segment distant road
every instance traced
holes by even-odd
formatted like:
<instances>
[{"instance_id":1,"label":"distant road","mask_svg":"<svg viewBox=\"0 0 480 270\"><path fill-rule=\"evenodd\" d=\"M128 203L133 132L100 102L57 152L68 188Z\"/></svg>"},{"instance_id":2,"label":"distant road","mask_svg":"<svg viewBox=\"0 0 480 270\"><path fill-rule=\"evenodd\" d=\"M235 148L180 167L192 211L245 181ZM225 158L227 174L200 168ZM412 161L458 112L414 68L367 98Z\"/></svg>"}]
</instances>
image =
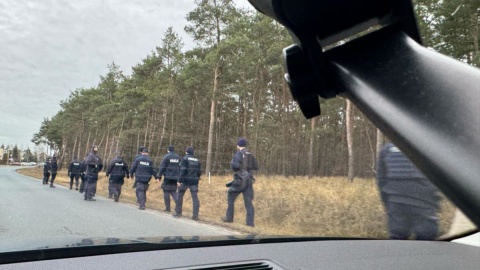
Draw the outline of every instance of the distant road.
<instances>
[{"instance_id":1,"label":"distant road","mask_svg":"<svg viewBox=\"0 0 480 270\"><path fill-rule=\"evenodd\" d=\"M42 185L42 182L15 172L19 167L0 166L0 251L29 247L34 243L45 243L57 240L91 238L103 238L112 237L134 239L140 237L186 236L197 236L230 235L235 233L224 229L185 219L176 219L169 215L150 210L140 211L136 206L120 203L116 203L111 200L97 196L95 202L83 201L83 194L58 185L56 189Z\"/></svg>"}]
</instances>

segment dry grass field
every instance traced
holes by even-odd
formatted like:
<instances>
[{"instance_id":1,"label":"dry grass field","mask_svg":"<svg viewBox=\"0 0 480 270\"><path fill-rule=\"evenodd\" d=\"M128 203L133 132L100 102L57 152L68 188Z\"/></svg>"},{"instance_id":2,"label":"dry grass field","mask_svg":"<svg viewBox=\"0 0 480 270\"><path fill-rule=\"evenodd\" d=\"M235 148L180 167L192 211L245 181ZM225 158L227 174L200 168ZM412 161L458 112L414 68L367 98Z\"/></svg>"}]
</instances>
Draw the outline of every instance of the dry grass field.
<instances>
[{"instance_id":1,"label":"dry grass field","mask_svg":"<svg viewBox=\"0 0 480 270\"><path fill-rule=\"evenodd\" d=\"M343 178L323 178L309 179L301 177L258 176L254 187L255 191L255 229L245 226L245 212L242 195L237 199L235 207L235 219L234 223L223 224L220 219L225 213L226 207L226 190L225 183L229 181L230 176L216 176L211 178L210 186L206 177L201 180L199 193L200 205L200 222L221 225L247 233L267 235L278 235L350 237L383 238L387 237L385 214L374 179L357 179L352 183ZM159 188L160 184L152 180L147 195L147 208L158 210L164 209L163 200L163 191ZM440 215L442 235L447 232L451 224L454 211L454 206L444 198ZM126 179L120 200L121 202L134 204L136 200L132 179ZM102 172L97 189L97 196L108 196L106 175ZM31 176L40 180L42 173L42 168L19 169L20 173ZM187 190L184 200L184 218L190 217L192 206L190 195ZM69 186L69 180L65 171L60 171L55 181L57 185ZM39 188L47 188L42 186L39 180ZM81 199L80 195L74 199Z\"/></svg>"}]
</instances>

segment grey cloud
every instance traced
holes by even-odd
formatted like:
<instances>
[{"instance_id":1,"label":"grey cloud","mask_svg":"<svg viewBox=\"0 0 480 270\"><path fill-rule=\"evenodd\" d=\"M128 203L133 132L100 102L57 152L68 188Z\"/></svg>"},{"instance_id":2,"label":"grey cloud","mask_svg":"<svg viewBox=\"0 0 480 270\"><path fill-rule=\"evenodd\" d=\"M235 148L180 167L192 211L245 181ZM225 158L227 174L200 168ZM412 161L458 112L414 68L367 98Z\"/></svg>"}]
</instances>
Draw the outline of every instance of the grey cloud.
<instances>
[{"instance_id":1,"label":"grey cloud","mask_svg":"<svg viewBox=\"0 0 480 270\"><path fill-rule=\"evenodd\" d=\"M186 23L185 19L186 13L194 8L193 1L179 0L161 1L155 0L99 1L95 0L74 2L52 0L32 1L3 0L0 4L0 76L0 144L28 144L34 133L37 132L44 117L51 117L60 109L59 102L67 98L70 92L78 88L95 86L99 81L99 76L107 73L107 65L114 61L119 65L126 74L130 73L132 67L159 45L167 27L172 26L182 37L186 45L191 47L193 43L183 30Z\"/></svg>"},{"instance_id":2,"label":"grey cloud","mask_svg":"<svg viewBox=\"0 0 480 270\"><path fill-rule=\"evenodd\" d=\"M0 144L28 144L34 133L38 131L44 117L51 117L60 109L59 102L68 98L70 91L80 88L88 88L98 84L100 75L107 73L107 65L115 61L127 75L131 72L131 67L136 65L160 44L166 30L170 25L181 36L187 49L193 47L193 41L184 31L186 14L195 7L193 0L82 0L74 1L54 0L31 0L27 1L9 0L1 0L0 6ZM248 1L244 0L235 3L243 7L249 7Z\"/></svg>"}]
</instances>

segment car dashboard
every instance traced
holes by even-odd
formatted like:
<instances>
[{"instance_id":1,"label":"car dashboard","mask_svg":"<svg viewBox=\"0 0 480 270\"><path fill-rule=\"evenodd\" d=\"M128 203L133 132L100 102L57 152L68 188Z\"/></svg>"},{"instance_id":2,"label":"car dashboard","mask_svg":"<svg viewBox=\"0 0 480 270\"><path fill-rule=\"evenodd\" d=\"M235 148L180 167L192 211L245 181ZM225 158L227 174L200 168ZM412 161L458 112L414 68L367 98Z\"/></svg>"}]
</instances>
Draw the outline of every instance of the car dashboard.
<instances>
[{"instance_id":1,"label":"car dashboard","mask_svg":"<svg viewBox=\"0 0 480 270\"><path fill-rule=\"evenodd\" d=\"M480 247L444 241L432 241L345 239L321 239L317 240L293 238L289 239L279 238L265 239L233 240L206 242L159 245L130 244L98 247L72 248L45 250L21 254L17 253L11 260L28 258L36 260L0 265L0 269L477 269L480 264ZM108 252L125 251L120 253L99 255L101 251ZM77 256L71 258L73 251Z\"/></svg>"}]
</instances>

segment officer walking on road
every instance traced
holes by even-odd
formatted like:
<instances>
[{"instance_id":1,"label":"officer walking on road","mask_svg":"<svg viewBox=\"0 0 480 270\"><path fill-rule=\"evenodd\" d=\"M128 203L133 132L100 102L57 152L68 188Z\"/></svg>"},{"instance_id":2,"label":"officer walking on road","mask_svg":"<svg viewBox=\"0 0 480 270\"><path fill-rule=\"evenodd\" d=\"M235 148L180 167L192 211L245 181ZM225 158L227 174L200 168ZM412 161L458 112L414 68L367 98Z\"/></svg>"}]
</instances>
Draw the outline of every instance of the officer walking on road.
<instances>
[{"instance_id":1,"label":"officer walking on road","mask_svg":"<svg viewBox=\"0 0 480 270\"><path fill-rule=\"evenodd\" d=\"M86 164L85 162L88 155L88 153L84 158L82 162L81 163L81 171L80 178L81 182L80 184L79 191L80 193L84 193L85 192L86 180Z\"/></svg>"},{"instance_id":2,"label":"officer walking on road","mask_svg":"<svg viewBox=\"0 0 480 270\"><path fill-rule=\"evenodd\" d=\"M161 187L163 191L164 197L165 209L166 213L171 211L170 202L170 195L175 203L177 205L177 183L180 172L180 167L179 167L181 159L179 155L174 152L174 146L168 146L168 154L164 156L160 165L158 175L158 181L162 180L162 174L164 178Z\"/></svg>"},{"instance_id":3,"label":"officer walking on road","mask_svg":"<svg viewBox=\"0 0 480 270\"><path fill-rule=\"evenodd\" d=\"M58 168L57 159L55 155L54 155L50 165L51 167L51 175L50 188L55 188L55 186L53 184L57 174Z\"/></svg>"},{"instance_id":4,"label":"officer walking on road","mask_svg":"<svg viewBox=\"0 0 480 270\"><path fill-rule=\"evenodd\" d=\"M148 157L148 149L143 147L142 152L142 156L136 158L134 163L131 169L130 174L131 175L135 174L136 180L136 191L137 201L139 204L139 209L144 211L146 200L146 192L149 186L149 182L152 176L156 178L153 161Z\"/></svg>"},{"instance_id":5,"label":"officer walking on road","mask_svg":"<svg viewBox=\"0 0 480 270\"><path fill-rule=\"evenodd\" d=\"M396 146L391 143L387 143L381 151L377 165L377 181L382 201L386 209L389 234L391 239L407 239L414 234L417 240L434 240L439 232L437 215L439 208L439 195L437 189Z\"/></svg>"},{"instance_id":6,"label":"officer walking on road","mask_svg":"<svg viewBox=\"0 0 480 270\"><path fill-rule=\"evenodd\" d=\"M68 175L70 178L70 190L72 190L73 185L73 181L75 178L75 184L76 190L79 190L79 178L82 172L82 165L80 161L78 161L77 156L74 156L72 161L69 165L68 170Z\"/></svg>"},{"instance_id":7,"label":"officer walking on road","mask_svg":"<svg viewBox=\"0 0 480 270\"><path fill-rule=\"evenodd\" d=\"M145 146L140 146L138 149L138 153L134 158L131 166L132 168L134 164L136 160L136 159L142 156L142 150L146 148ZM134 183L132 187L132 188L136 188L137 180L135 176L136 175L131 174L131 177L134 178ZM137 202L138 204L138 201Z\"/></svg>"},{"instance_id":8,"label":"officer walking on road","mask_svg":"<svg viewBox=\"0 0 480 270\"><path fill-rule=\"evenodd\" d=\"M237 197L241 194L243 195L244 203L246 210L246 225L249 226L254 227L254 210L253 201L254 197L253 182L254 184L253 170L258 170L258 165L255 157L246 149L247 141L245 138L240 138L237 143L237 151L234 155L231 162L231 167L234 172L234 179L226 185L229 188L227 194L227 202L228 204L226 212L226 216L221 219L225 222L233 222L234 218L234 204Z\"/></svg>"},{"instance_id":9,"label":"officer walking on road","mask_svg":"<svg viewBox=\"0 0 480 270\"><path fill-rule=\"evenodd\" d=\"M50 157L49 159L48 157L44 164L43 171L43 183L44 185L48 185L50 175L51 167Z\"/></svg>"},{"instance_id":10,"label":"officer walking on road","mask_svg":"<svg viewBox=\"0 0 480 270\"><path fill-rule=\"evenodd\" d=\"M121 189L124 183L124 177L130 178L127 164L123 159L119 152L115 152L116 156L110 163L106 171L107 179L109 176L109 193L111 192L113 196L114 201L118 203L121 193Z\"/></svg>"},{"instance_id":11,"label":"officer walking on road","mask_svg":"<svg viewBox=\"0 0 480 270\"><path fill-rule=\"evenodd\" d=\"M187 189L189 189L191 194L193 205L193 211L192 220L198 220L199 209L200 205L198 197L198 184L200 179L201 173L201 164L199 160L194 156L194 148L190 146L186 148L186 156L183 157L180 164L180 176L178 182L178 194L174 217L182 217L183 197Z\"/></svg>"},{"instance_id":12,"label":"officer walking on road","mask_svg":"<svg viewBox=\"0 0 480 270\"><path fill-rule=\"evenodd\" d=\"M91 151L87 156L85 160L85 166L86 180L84 196L84 200L91 201L95 201L93 197L95 193L98 179L98 173L103 169L103 164L101 158L97 155L98 147L97 145L93 145Z\"/></svg>"}]
</instances>

